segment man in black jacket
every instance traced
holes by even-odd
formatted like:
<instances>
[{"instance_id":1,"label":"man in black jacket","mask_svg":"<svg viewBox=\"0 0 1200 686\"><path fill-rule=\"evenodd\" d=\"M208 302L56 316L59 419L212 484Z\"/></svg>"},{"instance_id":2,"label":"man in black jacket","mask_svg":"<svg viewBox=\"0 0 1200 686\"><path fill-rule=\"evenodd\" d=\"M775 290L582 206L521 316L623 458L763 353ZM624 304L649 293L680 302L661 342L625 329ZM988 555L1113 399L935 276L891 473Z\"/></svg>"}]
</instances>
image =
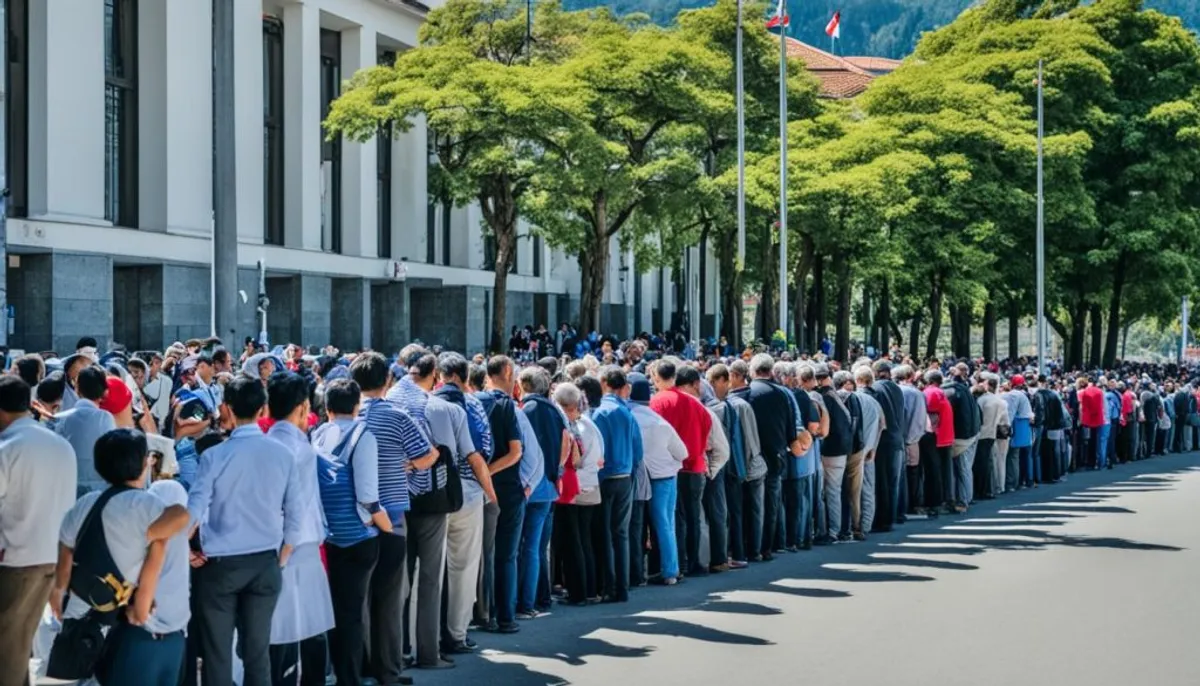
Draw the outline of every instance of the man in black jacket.
<instances>
[{"instance_id":1,"label":"man in black jacket","mask_svg":"<svg viewBox=\"0 0 1200 686\"><path fill-rule=\"evenodd\" d=\"M950 369L951 379L942 387L953 410L955 437L953 456L955 484L956 509L963 512L973 499L973 462L982 423L982 417L978 404L967 383L968 367L963 363L959 363Z\"/></svg>"},{"instance_id":2,"label":"man in black jacket","mask_svg":"<svg viewBox=\"0 0 1200 686\"><path fill-rule=\"evenodd\" d=\"M904 497L907 489L902 487L905 442L904 404L903 393L899 386L890 379L892 364L885 360L879 360L872 366L876 381L864 390L880 404L886 425L876 453L876 516L872 531L881 532L890 531L894 523L903 523L907 509Z\"/></svg>"}]
</instances>

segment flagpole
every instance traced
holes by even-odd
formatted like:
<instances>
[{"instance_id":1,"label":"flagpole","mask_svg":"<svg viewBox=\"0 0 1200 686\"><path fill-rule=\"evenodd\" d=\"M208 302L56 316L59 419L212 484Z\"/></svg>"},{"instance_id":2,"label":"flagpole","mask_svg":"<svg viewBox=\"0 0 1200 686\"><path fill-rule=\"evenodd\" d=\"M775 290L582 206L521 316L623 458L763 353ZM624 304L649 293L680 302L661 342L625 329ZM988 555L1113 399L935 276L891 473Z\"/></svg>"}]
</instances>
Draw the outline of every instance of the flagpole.
<instances>
[{"instance_id":1,"label":"flagpole","mask_svg":"<svg viewBox=\"0 0 1200 686\"><path fill-rule=\"evenodd\" d=\"M1040 374L1046 374L1046 345L1044 287L1044 206L1043 181L1043 147L1044 125L1043 96L1043 63L1039 59L1038 68L1037 93L1037 174L1036 178L1037 192L1036 258L1037 339L1038 368Z\"/></svg>"},{"instance_id":2,"label":"flagpole","mask_svg":"<svg viewBox=\"0 0 1200 686\"><path fill-rule=\"evenodd\" d=\"M780 189L779 238L780 242L779 257L779 314L778 323L786 338L788 327L787 244L787 102L787 45L786 41L787 23L784 19L780 28L780 128Z\"/></svg>"},{"instance_id":3,"label":"flagpole","mask_svg":"<svg viewBox=\"0 0 1200 686\"><path fill-rule=\"evenodd\" d=\"M746 243L745 220L745 142L743 60L743 1L737 0L736 50L736 97L737 119L737 153L738 175L737 206L737 221L738 239L737 248L738 270L744 269Z\"/></svg>"}]
</instances>

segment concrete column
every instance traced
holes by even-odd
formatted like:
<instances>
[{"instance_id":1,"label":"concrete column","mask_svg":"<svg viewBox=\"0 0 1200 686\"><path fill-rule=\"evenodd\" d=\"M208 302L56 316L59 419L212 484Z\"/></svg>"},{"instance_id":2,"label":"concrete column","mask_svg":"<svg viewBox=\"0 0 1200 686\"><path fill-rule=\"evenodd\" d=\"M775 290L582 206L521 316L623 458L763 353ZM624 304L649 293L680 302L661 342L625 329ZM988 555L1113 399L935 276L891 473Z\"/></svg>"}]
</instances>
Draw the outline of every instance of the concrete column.
<instances>
[{"instance_id":1,"label":"concrete column","mask_svg":"<svg viewBox=\"0 0 1200 686\"><path fill-rule=\"evenodd\" d=\"M405 282L374 285L370 287L371 338L367 339L373 349L387 355L395 353L412 340L409 324L410 306L410 289Z\"/></svg>"},{"instance_id":2,"label":"concrete column","mask_svg":"<svg viewBox=\"0 0 1200 686\"><path fill-rule=\"evenodd\" d=\"M392 201L392 236L393 256L397 259L404 258L416 262L425 262L427 254L428 168L427 131L423 117L417 119L409 131L396 134L393 139Z\"/></svg>"},{"instance_id":3,"label":"concrete column","mask_svg":"<svg viewBox=\"0 0 1200 686\"><path fill-rule=\"evenodd\" d=\"M263 55L263 29L261 2L234 2L234 61L237 77L234 82L235 120L236 200L238 237L241 242L263 243L264 237L264 178ZM248 293L252 302L257 290L256 284ZM253 332L258 333L255 325Z\"/></svg>"},{"instance_id":4,"label":"concrete column","mask_svg":"<svg viewBox=\"0 0 1200 686\"><path fill-rule=\"evenodd\" d=\"M213 219L212 158L212 32L199 29L213 25L211 0L169 0L165 2L143 2L138 4L139 222L142 228L191 234L211 232Z\"/></svg>"},{"instance_id":5,"label":"concrete column","mask_svg":"<svg viewBox=\"0 0 1200 686\"><path fill-rule=\"evenodd\" d=\"M294 342L307 346L315 345L323 346L329 343L331 338L332 281L329 277L302 275L298 277L299 283L299 293L300 339Z\"/></svg>"},{"instance_id":6,"label":"concrete column","mask_svg":"<svg viewBox=\"0 0 1200 686\"><path fill-rule=\"evenodd\" d=\"M104 142L105 100L104 3L87 0L55 0L29 3L29 217L104 225Z\"/></svg>"},{"instance_id":7,"label":"concrete column","mask_svg":"<svg viewBox=\"0 0 1200 686\"><path fill-rule=\"evenodd\" d=\"M285 119L284 123L285 147L285 243L288 247L321 250L321 164L320 39L319 10L311 3L286 4L283 12L284 34ZM261 128L256 150L261 154Z\"/></svg>"},{"instance_id":8,"label":"concrete column","mask_svg":"<svg viewBox=\"0 0 1200 686\"><path fill-rule=\"evenodd\" d=\"M378 142L373 138L364 144L344 140L342 144L342 254L375 258L378 254L377 225L377 174ZM342 72L347 79L361 69L377 64L376 32L368 27L358 27L341 31L341 48Z\"/></svg>"},{"instance_id":9,"label":"concrete column","mask_svg":"<svg viewBox=\"0 0 1200 686\"><path fill-rule=\"evenodd\" d=\"M370 344L371 339L372 289L369 280L358 278L334 278L332 284L330 325L332 332L332 344L344 351L356 351Z\"/></svg>"}]
</instances>

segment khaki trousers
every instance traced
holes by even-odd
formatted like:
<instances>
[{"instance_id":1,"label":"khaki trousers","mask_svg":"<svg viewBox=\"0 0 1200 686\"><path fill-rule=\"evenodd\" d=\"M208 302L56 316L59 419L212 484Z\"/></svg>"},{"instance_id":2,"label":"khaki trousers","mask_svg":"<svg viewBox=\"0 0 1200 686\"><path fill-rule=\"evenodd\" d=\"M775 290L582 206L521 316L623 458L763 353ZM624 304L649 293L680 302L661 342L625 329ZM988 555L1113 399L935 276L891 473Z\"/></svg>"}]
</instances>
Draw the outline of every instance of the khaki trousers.
<instances>
[{"instance_id":1,"label":"khaki trousers","mask_svg":"<svg viewBox=\"0 0 1200 686\"><path fill-rule=\"evenodd\" d=\"M0 686L26 686L28 682L28 669L35 631L47 603L55 572L55 564L25 567L0 567Z\"/></svg>"},{"instance_id":2,"label":"khaki trousers","mask_svg":"<svg viewBox=\"0 0 1200 686\"><path fill-rule=\"evenodd\" d=\"M862 531L863 479L863 470L865 450L848 455L844 477L844 485L849 500L850 520L851 531Z\"/></svg>"}]
</instances>

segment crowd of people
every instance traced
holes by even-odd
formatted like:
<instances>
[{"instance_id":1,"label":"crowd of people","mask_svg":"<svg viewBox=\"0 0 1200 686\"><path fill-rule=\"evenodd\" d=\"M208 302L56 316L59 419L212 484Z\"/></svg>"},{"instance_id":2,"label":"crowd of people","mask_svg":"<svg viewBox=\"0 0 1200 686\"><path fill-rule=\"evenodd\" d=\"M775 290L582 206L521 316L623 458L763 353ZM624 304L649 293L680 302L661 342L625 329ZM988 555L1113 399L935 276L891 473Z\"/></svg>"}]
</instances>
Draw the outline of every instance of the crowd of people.
<instances>
[{"instance_id":1,"label":"crowd of people","mask_svg":"<svg viewBox=\"0 0 1200 686\"><path fill-rule=\"evenodd\" d=\"M947 360L917 362L897 354L841 364L826 357L719 348L687 360L648 339L598 339L578 357L473 357L412 343L393 356L286 347L266 351L249 338L239 354L214 339L179 342L160 353L112 348L102 356L87 338L65 359L50 353L20 357L0 380L0 632L0 686L25 684L27 659L50 677L118 685L349 684L411 684L409 669L445 669L476 649L480 633L511 633L555 607L627 602L633 589L733 571L819 546L862 541L915 519L965 512L974 502L1064 479L1072 471L1104 468L1200 446L1197 370L1179 365L1120 365L1107 372L1035 371L1028 361Z\"/></svg>"}]
</instances>

